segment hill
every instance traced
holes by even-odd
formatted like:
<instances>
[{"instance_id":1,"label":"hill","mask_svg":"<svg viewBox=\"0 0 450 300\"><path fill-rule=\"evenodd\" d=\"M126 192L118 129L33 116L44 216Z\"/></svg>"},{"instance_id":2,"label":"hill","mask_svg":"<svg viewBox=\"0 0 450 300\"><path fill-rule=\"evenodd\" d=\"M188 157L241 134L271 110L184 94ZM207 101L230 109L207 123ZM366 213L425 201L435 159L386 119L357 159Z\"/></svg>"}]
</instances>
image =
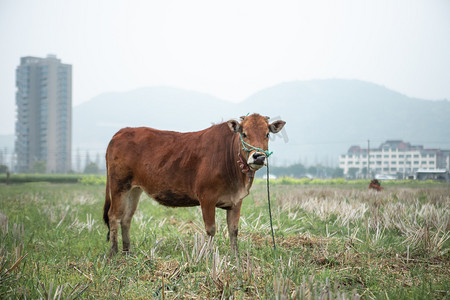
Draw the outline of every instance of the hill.
<instances>
[{"instance_id":1,"label":"hill","mask_svg":"<svg viewBox=\"0 0 450 300\"><path fill-rule=\"evenodd\" d=\"M325 162L328 158L336 161L339 154L346 152L350 145L356 144L367 147L367 140L371 140L371 147L376 147L387 139L401 139L416 144L422 144L428 148L450 148L450 101L433 101L411 98L378 85L366 82L354 80L313 80L284 83L261 91L253 95L243 103L244 109L257 106L262 113L276 112L288 121L289 144L285 147L289 157L295 158L299 155L307 157L310 163L317 161Z\"/></svg>"},{"instance_id":2,"label":"hill","mask_svg":"<svg viewBox=\"0 0 450 300\"><path fill-rule=\"evenodd\" d=\"M209 126L214 121L220 121L221 114L230 103L208 95L190 91L166 87L147 87L127 92L102 94L85 103L74 107L73 114L74 131L73 136L73 144L74 148L105 150L107 144L111 138L120 128L144 126L179 131L191 131L200 130Z\"/></svg>"},{"instance_id":3,"label":"hill","mask_svg":"<svg viewBox=\"0 0 450 300\"><path fill-rule=\"evenodd\" d=\"M169 87L146 87L127 92L102 94L82 104L75 106L73 110L73 165L79 148L83 163L85 152L89 151L92 159L98 153L101 158L112 135L124 126L145 126L186 132L200 130L208 127L213 123L217 123L249 113L257 112L271 117L286 120L287 124L282 132L272 137L270 146L274 153L272 163L278 165L292 164L300 162L307 165L320 163L332 166L337 164L338 156L346 152L351 145L367 146L368 139L372 148L389 139L399 139L416 144L421 144L428 148L450 149L450 102L446 100L434 101L412 98L378 85L362 81L329 79L323 80L297 81L284 83L261 90L240 103L232 103L207 94ZM5 151L9 158L12 153L14 137L10 135L0 136L0 149L9 148Z\"/></svg>"},{"instance_id":4,"label":"hill","mask_svg":"<svg viewBox=\"0 0 450 300\"><path fill-rule=\"evenodd\" d=\"M146 126L182 132L200 130L215 123L255 112L288 121L284 131L272 138L271 149L275 151L273 162L277 164L300 162L308 164L336 164L338 155L346 152L350 145L357 144L366 147L367 139L371 139L371 147L375 147L387 139L401 139L416 144L422 144L428 148L450 148L450 101L433 101L411 98L381 86L366 82L354 80L322 80L300 81L284 83L262 90L240 103L233 103L202 93L167 87L153 87L143 88L128 92L103 94L74 108L74 148L87 149L102 153L113 134L119 129L126 126Z\"/></svg>"}]
</instances>

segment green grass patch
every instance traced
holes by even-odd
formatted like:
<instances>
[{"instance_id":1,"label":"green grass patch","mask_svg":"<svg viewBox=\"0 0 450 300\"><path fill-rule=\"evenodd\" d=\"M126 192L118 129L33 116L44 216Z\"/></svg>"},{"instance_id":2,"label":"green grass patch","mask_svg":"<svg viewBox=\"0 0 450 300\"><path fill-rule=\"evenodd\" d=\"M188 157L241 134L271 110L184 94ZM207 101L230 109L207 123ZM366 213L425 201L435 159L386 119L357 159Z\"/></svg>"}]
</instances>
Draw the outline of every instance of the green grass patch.
<instances>
[{"instance_id":1,"label":"green grass patch","mask_svg":"<svg viewBox=\"0 0 450 300\"><path fill-rule=\"evenodd\" d=\"M313 179L307 178L300 178L283 177L275 179L270 179L270 185L298 185L303 186L307 185L320 186L338 186L342 187L355 186L363 187L367 188L371 180L365 179L352 180L348 180L344 178L323 179L317 178ZM424 187L428 186L433 187L450 187L449 183L430 180L425 180L421 181L415 180L388 180L381 182L383 187L401 186L406 187ZM254 181L255 184L267 184L267 179L256 178Z\"/></svg>"},{"instance_id":2,"label":"green grass patch","mask_svg":"<svg viewBox=\"0 0 450 300\"><path fill-rule=\"evenodd\" d=\"M365 299L440 299L448 297L450 272L449 241L450 187L440 185L386 185L384 192L376 193L356 184L338 183L271 183L273 215L277 247L276 252L272 249L265 184L256 184L242 206L239 239L240 259L236 260L231 254L226 225L226 212L220 209L216 211L217 234L212 242L205 237L201 213L199 207L183 208L166 208L143 195L131 226L131 251L128 255L119 254L111 259L107 257L110 245L105 241L107 229L102 220L104 197L104 177L85 177L77 184L58 184L38 182L0 186L0 298L81 298L85 299L140 298L172 299L185 298L285 299L318 298L322 297L348 299L358 295Z\"/></svg>"}]
</instances>

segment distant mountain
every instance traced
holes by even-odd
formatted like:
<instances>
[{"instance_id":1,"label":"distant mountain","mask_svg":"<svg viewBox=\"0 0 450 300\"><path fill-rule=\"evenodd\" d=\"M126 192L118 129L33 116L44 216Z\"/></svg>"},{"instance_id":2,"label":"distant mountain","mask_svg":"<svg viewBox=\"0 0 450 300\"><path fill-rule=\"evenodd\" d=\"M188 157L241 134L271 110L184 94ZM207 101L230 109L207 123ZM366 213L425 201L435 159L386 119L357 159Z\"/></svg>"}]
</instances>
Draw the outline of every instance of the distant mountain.
<instances>
[{"instance_id":1,"label":"distant mountain","mask_svg":"<svg viewBox=\"0 0 450 300\"><path fill-rule=\"evenodd\" d=\"M415 144L421 144L428 148L450 149L450 102L446 100L440 101L433 101L411 98L381 86L362 81L330 79L326 80L298 81L283 83L261 90L240 103L232 103L207 94L169 87L146 87L127 92L102 94L73 108L73 164L79 148L83 162L86 150L90 152L92 159L98 152L102 158L111 137L121 128L128 126L146 126L161 129L181 131L197 131L226 120L255 112L287 121L285 128L282 132L271 138L270 148L274 153L272 163L280 165L300 162L309 165L319 163L327 165L337 165L338 156L346 152L351 145L366 146L369 138L372 148L389 139L400 139ZM0 148L9 147L8 153L12 152L14 136L0 136Z\"/></svg>"},{"instance_id":2,"label":"distant mountain","mask_svg":"<svg viewBox=\"0 0 450 300\"><path fill-rule=\"evenodd\" d=\"M129 127L145 126L169 130L184 131L191 131L200 130L210 126L212 122L222 121L223 112L227 110L230 103L209 95L191 91L167 87L147 87L128 92L103 94L73 108L73 142L74 148L89 149L95 149L101 152L105 150L107 144L111 138L120 128Z\"/></svg>"},{"instance_id":3,"label":"distant mountain","mask_svg":"<svg viewBox=\"0 0 450 300\"><path fill-rule=\"evenodd\" d=\"M433 147L450 149L450 101L433 101L411 98L378 85L356 80L334 80L295 81L281 84L259 91L241 103L231 103L206 94L168 87L155 87L143 88L128 92L103 94L74 108L74 131L73 142L74 148L87 149L97 152L103 153L109 140L116 131L125 126L145 126L186 132L204 129L215 123L255 112L288 121L285 130L272 139L271 148L275 153L273 162L277 164L300 162L308 164L336 164L338 155L346 152L351 145L357 144L365 147L369 138L373 148L388 139L400 139L429 148Z\"/></svg>"},{"instance_id":4,"label":"distant mountain","mask_svg":"<svg viewBox=\"0 0 450 300\"><path fill-rule=\"evenodd\" d=\"M371 139L371 147L378 147L380 143L388 139L400 139L416 144L422 144L428 148L434 147L450 149L450 101L433 101L411 98L378 85L366 82L354 80L314 80L284 83L263 90L253 95L241 104L244 110L254 107L258 107L258 111L271 115L278 114L288 122L286 129L289 135L289 143L282 148L286 153L284 158L306 157L310 163L329 160L336 162L338 155L346 152L351 144L356 144L367 147L367 140Z\"/></svg>"}]
</instances>

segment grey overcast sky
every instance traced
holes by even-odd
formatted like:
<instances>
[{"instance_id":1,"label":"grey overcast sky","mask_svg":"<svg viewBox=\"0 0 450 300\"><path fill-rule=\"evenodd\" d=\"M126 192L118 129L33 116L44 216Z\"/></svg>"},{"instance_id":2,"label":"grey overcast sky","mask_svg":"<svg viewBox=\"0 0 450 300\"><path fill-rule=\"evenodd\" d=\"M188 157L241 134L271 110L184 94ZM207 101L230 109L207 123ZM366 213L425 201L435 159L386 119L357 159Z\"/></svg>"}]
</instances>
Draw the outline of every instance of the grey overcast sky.
<instances>
[{"instance_id":1,"label":"grey overcast sky","mask_svg":"<svg viewBox=\"0 0 450 300\"><path fill-rule=\"evenodd\" d=\"M393 0L353 1L327 0L294 1L236 0L219 1L203 0L154 1L146 0L0 0L0 106L0 134L14 134L15 106L15 70L22 55L43 57L55 53L62 61L73 65L73 104L77 105L105 92L129 90L144 86L166 85L204 92L233 102L241 101L258 90L284 81L332 78L357 79L373 82L410 96L433 100L450 99L450 0Z\"/></svg>"}]
</instances>

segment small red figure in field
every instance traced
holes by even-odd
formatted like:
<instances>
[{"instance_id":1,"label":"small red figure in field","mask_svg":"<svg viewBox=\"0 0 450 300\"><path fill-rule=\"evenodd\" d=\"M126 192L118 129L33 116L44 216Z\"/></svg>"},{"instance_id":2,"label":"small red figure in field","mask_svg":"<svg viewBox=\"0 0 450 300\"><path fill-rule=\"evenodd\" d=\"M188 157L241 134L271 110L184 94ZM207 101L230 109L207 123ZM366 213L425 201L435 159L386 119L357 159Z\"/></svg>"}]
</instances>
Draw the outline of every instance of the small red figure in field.
<instances>
[{"instance_id":1,"label":"small red figure in field","mask_svg":"<svg viewBox=\"0 0 450 300\"><path fill-rule=\"evenodd\" d=\"M385 188L381 187L381 183L376 179L374 179L370 182L369 186L369 190L374 189L372 190L381 191Z\"/></svg>"}]
</instances>

